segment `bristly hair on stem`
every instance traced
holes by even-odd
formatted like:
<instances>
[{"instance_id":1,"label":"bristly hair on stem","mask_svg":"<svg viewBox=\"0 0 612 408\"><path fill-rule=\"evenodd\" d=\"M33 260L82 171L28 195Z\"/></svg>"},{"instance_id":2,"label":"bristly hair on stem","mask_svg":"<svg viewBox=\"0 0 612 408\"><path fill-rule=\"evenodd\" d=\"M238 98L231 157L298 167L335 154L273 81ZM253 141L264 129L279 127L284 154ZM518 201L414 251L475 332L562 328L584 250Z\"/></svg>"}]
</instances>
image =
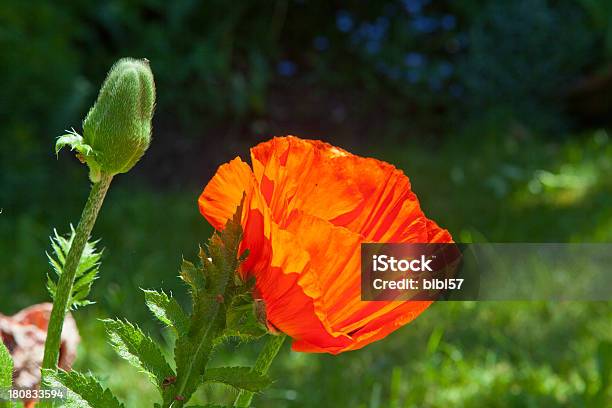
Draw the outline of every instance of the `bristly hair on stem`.
<instances>
[{"instance_id":1,"label":"bristly hair on stem","mask_svg":"<svg viewBox=\"0 0 612 408\"><path fill-rule=\"evenodd\" d=\"M53 292L54 300L48 326L42 368L42 380L44 385L46 375L52 370L56 370L59 355L61 334L66 313L74 301L74 286L82 254L87 244L98 214L113 178L113 175L102 174L98 182L94 183L84 208L78 225L75 231L65 258L65 262L62 267L62 271L54 288ZM43 401L39 404L44 408L54 405L52 401ZM89 276L84 282L88 282Z\"/></svg>"}]
</instances>

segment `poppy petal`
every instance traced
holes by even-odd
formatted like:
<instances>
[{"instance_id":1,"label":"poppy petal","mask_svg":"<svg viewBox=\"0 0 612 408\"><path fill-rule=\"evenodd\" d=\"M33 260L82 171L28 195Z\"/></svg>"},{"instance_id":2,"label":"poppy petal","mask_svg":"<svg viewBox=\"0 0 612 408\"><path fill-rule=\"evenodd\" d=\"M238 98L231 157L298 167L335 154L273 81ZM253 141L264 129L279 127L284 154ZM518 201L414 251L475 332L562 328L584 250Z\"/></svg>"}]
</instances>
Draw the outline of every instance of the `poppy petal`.
<instances>
[{"instance_id":1,"label":"poppy petal","mask_svg":"<svg viewBox=\"0 0 612 408\"><path fill-rule=\"evenodd\" d=\"M288 136L262 143L251 149L252 169L238 158L222 166L204 190L199 200L200 212L219 230L230 217L246 192L242 217L243 237L240 250L249 249L249 256L240 269L243 277L250 274L256 278L256 296L264 300L268 323L292 337L294 351L338 353L358 349L385 336L411 321L430 305L431 301L383 302L361 302L360 245L364 242L411 242L415 243L452 242L451 235L425 216L406 176L392 165L375 159L360 157L323 142Z\"/></svg>"}]
</instances>

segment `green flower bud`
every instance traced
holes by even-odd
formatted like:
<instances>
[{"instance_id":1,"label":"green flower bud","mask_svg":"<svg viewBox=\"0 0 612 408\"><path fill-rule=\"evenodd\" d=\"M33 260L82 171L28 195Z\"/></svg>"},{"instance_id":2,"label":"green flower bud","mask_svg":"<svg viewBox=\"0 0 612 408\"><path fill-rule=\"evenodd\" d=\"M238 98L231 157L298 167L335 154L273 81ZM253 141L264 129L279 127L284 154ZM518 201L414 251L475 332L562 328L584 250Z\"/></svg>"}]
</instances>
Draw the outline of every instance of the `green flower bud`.
<instances>
[{"instance_id":1,"label":"green flower bud","mask_svg":"<svg viewBox=\"0 0 612 408\"><path fill-rule=\"evenodd\" d=\"M137 163L149 146L151 137L151 124L155 102L155 87L153 75L147 60L138 60L130 58L124 58L115 63L109 72L102 86L96 102L90 110L83 122L83 137L73 132L59 138L56 144L56 151L67 145L78 151L80 159L87 163L90 169L90 177L94 183L99 179L101 173L113 175L127 172Z\"/></svg>"}]
</instances>

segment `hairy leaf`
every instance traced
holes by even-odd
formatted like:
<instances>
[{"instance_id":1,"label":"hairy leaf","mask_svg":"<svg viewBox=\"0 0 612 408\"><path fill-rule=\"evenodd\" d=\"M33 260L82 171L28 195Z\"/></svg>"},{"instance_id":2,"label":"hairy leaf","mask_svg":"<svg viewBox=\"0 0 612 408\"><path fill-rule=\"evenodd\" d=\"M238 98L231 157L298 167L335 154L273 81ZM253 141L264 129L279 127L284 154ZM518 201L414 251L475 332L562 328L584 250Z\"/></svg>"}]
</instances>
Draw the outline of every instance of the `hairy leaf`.
<instances>
[{"instance_id":1,"label":"hairy leaf","mask_svg":"<svg viewBox=\"0 0 612 408\"><path fill-rule=\"evenodd\" d=\"M124 407L108 389L104 389L96 379L92 376L81 374L75 371L67 372L62 370L56 371L45 368L43 377L47 387L60 388L66 388L67 392L67 397L62 402L62 407L67 408L122 408Z\"/></svg>"},{"instance_id":2,"label":"hairy leaf","mask_svg":"<svg viewBox=\"0 0 612 408\"><path fill-rule=\"evenodd\" d=\"M200 384L214 344L216 340L221 334L225 326L225 302L227 287L231 287L239 261L237 253L242 234L240 223L241 206L233 219L229 221L222 232L213 234L205 248L201 248L200 253L201 267L197 267L191 263L184 261L181 268L181 277L188 284L193 304L187 335L179 336L176 343L175 356L177 371L177 377L173 395L180 396L186 402Z\"/></svg>"},{"instance_id":3,"label":"hairy leaf","mask_svg":"<svg viewBox=\"0 0 612 408\"><path fill-rule=\"evenodd\" d=\"M233 289L234 294L231 297L231 302L227 309L226 316L226 326L223 332L223 336L221 340L232 338L238 339L241 341L252 341L261 337L267 333L265 325L257 315L252 295L254 282L250 282L246 284Z\"/></svg>"},{"instance_id":4,"label":"hairy leaf","mask_svg":"<svg viewBox=\"0 0 612 408\"><path fill-rule=\"evenodd\" d=\"M182 280L188 284L191 295L192 293L192 298L196 298L197 294L205 289L206 283L205 278L201 270L192 263L184 259L183 258L180 270L180 276Z\"/></svg>"},{"instance_id":5,"label":"hairy leaf","mask_svg":"<svg viewBox=\"0 0 612 408\"><path fill-rule=\"evenodd\" d=\"M175 299L171 296L166 295L163 291L159 292L152 290L144 290L145 296L145 301L147 306L153 314L156 317L163 323L174 330L177 335L186 335L189 327L189 319L182 308Z\"/></svg>"},{"instance_id":6,"label":"hairy leaf","mask_svg":"<svg viewBox=\"0 0 612 408\"><path fill-rule=\"evenodd\" d=\"M220 368L211 368L206 370L204 377L204 382L212 382L225 384L240 390L246 390L252 392L258 392L267 387L272 383L268 376L254 371L249 367L222 367Z\"/></svg>"},{"instance_id":7,"label":"hairy leaf","mask_svg":"<svg viewBox=\"0 0 612 408\"><path fill-rule=\"evenodd\" d=\"M144 371L149 377L152 382L161 389L165 379L170 377L174 377L174 372L166 361L159 347L151 338L147 336L137 327L128 322L117 320L108 319L103 321L105 325L112 346L120 356L136 367Z\"/></svg>"},{"instance_id":8,"label":"hairy leaf","mask_svg":"<svg viewBox=\"0 0 612 408\"><path fill-rule=\"evenodd\" d=\"M91 146L85 143L83 137L79 134L73 129L71 130L66 130L67 134L65 134L57 138L55 147L56 155L64 146L69 146L71 150L75 150L79 153L83 155L87 156L93 153L93 150Z\"/></svg>"},{"instance_id":9,"label":"hairy leaf","mask_svg":"<svg viewBox=\"0 0 612 408\"><path fill-rule=\"evenodd\" d=\"M100 261L103 252L96 249L97 240L86 244L77 267L76 277L68 306L72 309L94 303L87 299L93 283L98 277ZM55 298L56 288L56 280L61 276L65 264L65 260L75 235L75 231L71 224L71 233L66 237L60 236L56 230L54 230L54 235L50 238L51 242L52 254L47 253L48 260L56 277L55 279L48 275L47 283L47 287L52 298Z\"/></svg>"}]
</instances>

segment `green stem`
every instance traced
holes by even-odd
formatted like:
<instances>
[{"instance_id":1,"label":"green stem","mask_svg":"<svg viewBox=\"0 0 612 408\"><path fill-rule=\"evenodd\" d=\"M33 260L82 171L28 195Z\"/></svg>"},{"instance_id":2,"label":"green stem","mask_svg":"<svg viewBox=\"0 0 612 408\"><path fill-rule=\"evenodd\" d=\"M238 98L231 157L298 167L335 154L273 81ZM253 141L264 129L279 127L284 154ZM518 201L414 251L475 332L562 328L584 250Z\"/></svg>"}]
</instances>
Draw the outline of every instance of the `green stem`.
<instances>
[{"instance_id":1,"label":"green stem","mask_svg":"<svg viewBox=\"0 0 612 408\"><path fill-rule=\"evenodd\" d=\"M206 353L204 358L206 359L204 365L205 367L207 365L212 346L212 341L214 337L213 331L214 331L213 325L217 318L220 309L218 303L215 303L208 317L210 322L204 332L202 337L198 343L196 349L193 353L193 358L190 360L184 373L177 373L177 385L175 393L171 395L172 399L169 401L165 401L168 407L182 407L188 400L176 400L176 396L183 396L188 383L190 379L194 374L194 366L195 362L201 359L201 353Z\"/></svg>"},{"instance_id":2,"label":"green stem","mask_svg":"<svg viewBox=\"0 0 612 408\"><path fill-rule=\"evenodd\" d=\"M283 334L278 335L271 335L257 359L253 367L253 370L261 374L267 374L268 371L274 359L278 353L287 336ZM254 394L252 392L241 390L236 399L234 406L242 408L250 406Z\"/></svg>"},{"instance_id":3,"label":"green stem","mask_svg":"<svg viewBox=\"0 0 612 408\"><path fill-rule=\"evenodd\" d=\"M87 201L84 208L66 259L64 268L58 282L48 327L42 368L56 369L60 350L61 336L65 315L68 309L78 265L83 251L95 223L98 214L113 177L112 175L102 174L99 181L93 184Z\"/></svg>"}]
</instances>

